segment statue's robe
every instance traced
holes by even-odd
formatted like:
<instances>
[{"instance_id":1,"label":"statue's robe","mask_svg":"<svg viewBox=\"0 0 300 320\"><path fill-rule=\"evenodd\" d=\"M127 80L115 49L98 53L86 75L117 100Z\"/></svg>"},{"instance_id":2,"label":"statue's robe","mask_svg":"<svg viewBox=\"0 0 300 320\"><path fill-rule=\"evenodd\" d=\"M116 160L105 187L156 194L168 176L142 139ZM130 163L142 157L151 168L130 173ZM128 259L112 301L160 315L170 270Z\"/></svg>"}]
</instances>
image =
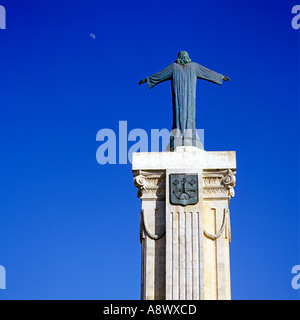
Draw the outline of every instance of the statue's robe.
<instances>
[{"instance_id":1,"label":"statue's robe","mask_svg":"<svg viewBox=\"0 0 300 320\"><path fill-rule=\"evenodd\" d=\"M222 75L214 71L208 69L194 62L190 62L183 65L175 63L173 63L161 71L154 74L146 78L150 89L160 83L167 80L171 80L172 86L173 110L173 123L171 139L171 149L180 145L191 145L201 147L203 148L200 143L196 131L195 119L196 109L196 87L197 79L202 79L221 85L222 83ZM174 138L176 141L172 141Z\"/></svg>"}]
</instances>

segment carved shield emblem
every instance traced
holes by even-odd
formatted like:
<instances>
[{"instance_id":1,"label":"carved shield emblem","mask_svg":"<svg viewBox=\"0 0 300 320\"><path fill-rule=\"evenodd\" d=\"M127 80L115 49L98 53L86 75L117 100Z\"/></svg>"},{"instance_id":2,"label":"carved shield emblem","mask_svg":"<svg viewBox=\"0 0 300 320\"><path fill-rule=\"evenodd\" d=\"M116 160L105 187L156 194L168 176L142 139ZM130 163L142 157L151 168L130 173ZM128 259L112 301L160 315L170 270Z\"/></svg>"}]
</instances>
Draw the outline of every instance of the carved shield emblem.
<instances>
[{"instance_id":1,"label":"carved shield emblem","mask_svg":"<svg viewBox=\"0 0 300 320\"><path fill-rule=\"evenodd\" d=\"M198 174L170 174L169 178L170 192L170 203L174 205L180 205L184 206L189 205L194 205L198 203Z\"/></svg>"}]
</instances>

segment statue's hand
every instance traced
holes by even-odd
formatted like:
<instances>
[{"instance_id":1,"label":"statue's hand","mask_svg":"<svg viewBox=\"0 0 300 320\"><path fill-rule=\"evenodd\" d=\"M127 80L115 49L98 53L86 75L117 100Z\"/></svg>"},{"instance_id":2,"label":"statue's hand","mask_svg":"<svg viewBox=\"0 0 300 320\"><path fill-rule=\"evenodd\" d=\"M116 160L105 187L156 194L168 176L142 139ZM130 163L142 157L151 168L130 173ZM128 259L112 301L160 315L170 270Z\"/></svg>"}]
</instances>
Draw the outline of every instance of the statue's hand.
<instances>
[{"instance_id":1,"label":"statue's hand","mask_svg":"<svg viewBox=\"0 0 300 320\"><path fill-rule=\"evenodd\" d=\"M143 84L143 83L147 82L147 79L143 79L139 81L139 85Z\"/></svg>"},{"instance_id":2,"label":"statue's hand","mask_svg":"<svg viewBox=\"0 0 300 320\"><path fill-rule=\"evenodd\" d=\"M225 81L230 81L230 78L226 76L223 76L222 80L223 79Z\"/></svg>"}]
</instances>

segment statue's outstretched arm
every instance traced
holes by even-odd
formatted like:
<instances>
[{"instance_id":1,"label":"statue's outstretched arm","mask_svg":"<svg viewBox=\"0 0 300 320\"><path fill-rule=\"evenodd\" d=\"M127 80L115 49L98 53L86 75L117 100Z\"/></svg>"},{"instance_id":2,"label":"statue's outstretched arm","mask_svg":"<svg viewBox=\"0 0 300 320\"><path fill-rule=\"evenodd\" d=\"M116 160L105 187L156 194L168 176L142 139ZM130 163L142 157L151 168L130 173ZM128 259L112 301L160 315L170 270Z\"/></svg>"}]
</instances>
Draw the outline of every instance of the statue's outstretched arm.
<instances>
[{"instance_id":1,"label":"statue's outstretched arm","mask_svg":"<svg viewBox=\"0 0 300 320\"><path fill-rule=\"evenodd\" d=\"M222 79L225 81L229 81L232 80L228 77L223 75Z\"/></svg>"},{"instance_id":2,"label":"statue's outstretched arm","mask_svg":"<svg viewBox=\"0 0 300 320\"><path fill-rule=\"evenodd\" d=\"M167 80L170 80L172 75L172 69L173 71L172 64L162 70L152 75L147 77L148 78L143 79L138 83L141 84L142 84L146 82L148 83L149 89L150 89L156 85Z\"/></svg>"},{"instance_id":3,"label":"statue's outstretched arm","mask_svg":"<svg viewBox=\"0 0 300 320\"><path fill-rule=\"evenodd\" d=\"M195 63L195 66L197 78L212 82L220 85L222 84L222 80L228 81L229 80L225 80L224 76L221 74L207 68ZM227 76L226 79L229 79Z\"/></svg>"},{"instance_id":4,"label":"statue's outstretched arm","mask_svg":"<svg viewBox=\"0 0 300 320\"><path fill-rule=\"evenodd\" d=\"M139 85L140 85L147 82L147 81L146 77L145 79L143 79L139 81Z\"/></svg>"}]
</instances>

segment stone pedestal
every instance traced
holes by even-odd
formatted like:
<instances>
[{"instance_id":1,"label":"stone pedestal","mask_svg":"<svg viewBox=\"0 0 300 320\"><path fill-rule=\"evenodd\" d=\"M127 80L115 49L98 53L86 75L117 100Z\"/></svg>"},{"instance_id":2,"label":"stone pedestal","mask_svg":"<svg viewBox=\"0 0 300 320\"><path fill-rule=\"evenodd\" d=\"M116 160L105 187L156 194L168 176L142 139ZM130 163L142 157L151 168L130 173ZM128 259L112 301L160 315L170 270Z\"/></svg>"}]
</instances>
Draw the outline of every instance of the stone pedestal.
<instances>
[{"instance_id":1,"label":"stone pedestal","mask_svg":"<svg viewBox=\"0 0 300 320\"><path fill-rule=\"evenodd\" d=\"M150 300L157 300L161 299L174 300L230 299L230 272L229 257L230 229L229 201L234 195L236 164L235 152L209 152L193 147L177 147L175 152L133 153L133 167L134 181L142 205L140 223L141 221L140 238L142 245L141 299ZM181 177L190 177L189 187L185 191L198 200L196 204L181 204L173 204L171 198L176 192L172 188L183 181ZM198 185L197 190L191 187Z\"/></svg>"}]
</instances>

